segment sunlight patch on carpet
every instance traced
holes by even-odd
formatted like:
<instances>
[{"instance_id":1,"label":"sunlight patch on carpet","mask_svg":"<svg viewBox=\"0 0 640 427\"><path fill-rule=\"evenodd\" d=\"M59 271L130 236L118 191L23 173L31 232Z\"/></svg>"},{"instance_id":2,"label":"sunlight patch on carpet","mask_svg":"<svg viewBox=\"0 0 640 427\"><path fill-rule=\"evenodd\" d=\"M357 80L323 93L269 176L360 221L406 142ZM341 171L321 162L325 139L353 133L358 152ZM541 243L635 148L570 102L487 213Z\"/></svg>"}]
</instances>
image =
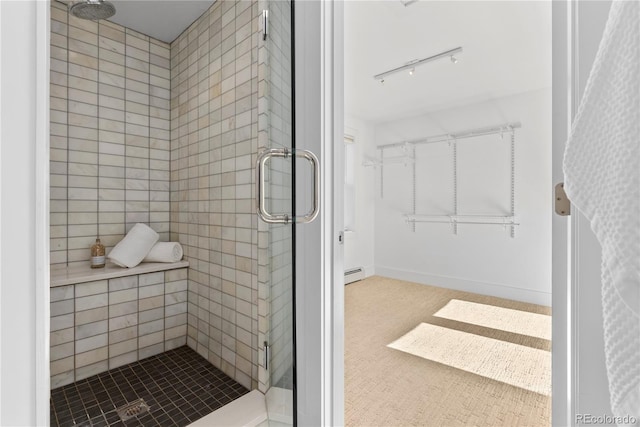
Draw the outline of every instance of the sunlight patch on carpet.
<instances>
[{"instance_id":1,"label":"sunlight patch on carpet","mask_svg":"<svg viewBox=\"0 0 640 427\"><path fill-rule=\"evenodd\" d=\"M387 347L408 353L429 360L537 393L549 396L551 392L551 353L546 351L455 330L425 323L421 324L394 342L390 343Z\"/></svg>"},{"instance_id":2,"label":"sunlight patch on carpet","mask_svg":"<svg viewBox=\"0 0 640 427\"><path fill-rule=\"evenodd\" d=\"M434 316L490 328L539 338L547 340L551 340L551 316L547 315L484 304L452 299L447 304L434 314Z\"/></svg>"}]
</instances>

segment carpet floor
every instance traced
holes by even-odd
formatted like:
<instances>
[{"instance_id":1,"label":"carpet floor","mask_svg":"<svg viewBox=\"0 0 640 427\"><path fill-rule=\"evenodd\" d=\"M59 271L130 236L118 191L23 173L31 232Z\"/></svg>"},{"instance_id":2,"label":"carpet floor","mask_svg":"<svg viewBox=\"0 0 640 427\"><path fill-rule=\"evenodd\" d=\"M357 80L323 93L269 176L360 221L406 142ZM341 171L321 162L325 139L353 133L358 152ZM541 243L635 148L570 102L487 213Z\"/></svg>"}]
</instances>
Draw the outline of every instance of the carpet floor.
<instances>
[{"instance_id":1,"label":"carpet floor","mask_svg":"<svg viewBox=\"0 0 640 427\"><path fill-rule=\"evenodd\" d=\"M542 306L375 276L347 285L345 291L345 422L348 427L389 426L518 426L545 427L551 425L551 373L550 308Z\"/></svg>"}]
</instances>

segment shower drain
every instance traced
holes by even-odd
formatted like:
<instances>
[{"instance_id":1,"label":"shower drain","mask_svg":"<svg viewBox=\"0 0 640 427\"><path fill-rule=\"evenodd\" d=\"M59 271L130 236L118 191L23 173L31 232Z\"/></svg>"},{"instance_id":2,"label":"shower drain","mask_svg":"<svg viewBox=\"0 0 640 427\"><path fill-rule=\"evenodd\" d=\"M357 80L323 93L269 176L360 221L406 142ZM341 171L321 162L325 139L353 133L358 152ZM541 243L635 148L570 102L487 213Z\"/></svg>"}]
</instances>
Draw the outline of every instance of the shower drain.
<instances>
[{"instance_id":1,"label":"shower drain","mask_svg":"<svg viewBox=\"0 0 640 427\"><path fill-rule=\"evenodd\" d=\"M123 422L149 411L149 406L145 403L143 399L138 399L119 408L116 411Z\"/></svg>"}]
</instances>

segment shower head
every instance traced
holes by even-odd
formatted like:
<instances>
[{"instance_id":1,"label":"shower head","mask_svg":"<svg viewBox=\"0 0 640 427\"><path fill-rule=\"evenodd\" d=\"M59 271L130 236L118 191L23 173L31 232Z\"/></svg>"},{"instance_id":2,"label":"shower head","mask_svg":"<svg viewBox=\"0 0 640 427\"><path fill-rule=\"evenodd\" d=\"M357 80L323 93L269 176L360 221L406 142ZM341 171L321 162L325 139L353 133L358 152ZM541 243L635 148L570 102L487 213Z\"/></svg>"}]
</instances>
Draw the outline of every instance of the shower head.
<instances>
[{"instance_id":1,"label":"shower head","mask_svg":"<svg viewBox=\"0 0 640 427\"><path fill-rule=\"evenodd\" d=\"M99 20L109 18L115 14L115 8L112 3L102 0L83 0L73 4L69 10L71 14L81 19L94 20Z\"/></svg>"}]
</instances>

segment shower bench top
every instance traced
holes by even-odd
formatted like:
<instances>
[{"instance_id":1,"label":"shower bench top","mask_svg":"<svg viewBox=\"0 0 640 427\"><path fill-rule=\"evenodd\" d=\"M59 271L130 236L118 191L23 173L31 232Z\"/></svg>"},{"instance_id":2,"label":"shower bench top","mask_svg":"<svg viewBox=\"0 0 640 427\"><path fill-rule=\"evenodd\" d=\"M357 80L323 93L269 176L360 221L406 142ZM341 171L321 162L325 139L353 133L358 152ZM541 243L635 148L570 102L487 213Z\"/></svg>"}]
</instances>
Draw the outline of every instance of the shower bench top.
<instances>
[{"instance_id":1,"label":"shower bench top","mask_svg":"<svg viewBox=\"0 0 640 427\"><path fill-rule=\"evenodd\" d=\"M86 264L63 268L52 268L50 275L50 287L55 287L109 279L176 269L185 268L189 266L188 261L184 260L173 263L142 263L135 267L131 268L123 268L109 262L104 268L95 269L91 269L88 263Z\"/></svg>"}]
</instances>

